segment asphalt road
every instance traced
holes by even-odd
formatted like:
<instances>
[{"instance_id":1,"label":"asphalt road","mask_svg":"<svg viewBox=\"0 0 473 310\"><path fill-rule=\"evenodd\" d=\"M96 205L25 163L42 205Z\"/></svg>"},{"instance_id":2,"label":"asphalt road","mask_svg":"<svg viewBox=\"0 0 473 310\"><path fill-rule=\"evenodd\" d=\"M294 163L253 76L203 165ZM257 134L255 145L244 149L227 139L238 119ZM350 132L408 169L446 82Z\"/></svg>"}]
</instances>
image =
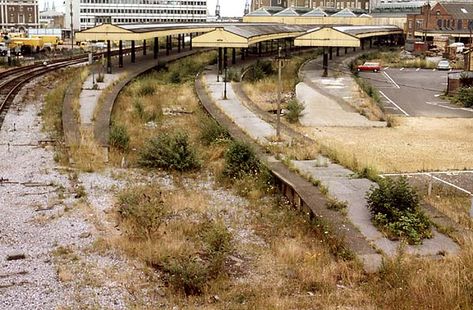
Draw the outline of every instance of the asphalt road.
<instances>
[{"instance_id":1,"label":"asphalt road","mask_svg":"<svg viewBox=\"0 0 473 310\"><path fill-rule=\"evenodd\" d=\"M468 109L453 105L440 98L446 89L447 85L447 71L440 71L429 69L401 68L386 68L377 73L365 72L360 73L360 76L368 81L379 90L381 97L387 113L409 116L440 117L452 117L473 118L473 109Z\"/></svg>"}]
</instances>

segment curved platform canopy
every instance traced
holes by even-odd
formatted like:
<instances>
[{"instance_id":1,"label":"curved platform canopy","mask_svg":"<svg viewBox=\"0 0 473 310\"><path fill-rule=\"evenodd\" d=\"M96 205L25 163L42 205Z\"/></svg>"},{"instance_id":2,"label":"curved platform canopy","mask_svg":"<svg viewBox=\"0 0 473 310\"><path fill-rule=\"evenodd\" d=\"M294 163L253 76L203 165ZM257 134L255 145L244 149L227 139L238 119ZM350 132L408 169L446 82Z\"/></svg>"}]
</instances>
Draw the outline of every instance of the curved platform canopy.
<instances>
[{"instance_id":1,"label":"curved platform canopy","mask_svg":"<svg viewBox=\"0 0 473 310\"><path fill-rule=\"evenodd\" d=\"M78 41L99 41L114 40L112 41L123 40L127 41L136 40L143 40L174 35L193 33L199 33L211 31L221 24L211 23L203 23L199 24L104 24L75 33L75 39Z\"/></svg>"},{"instance_id":2,"label":"curved platform canopy","mask_svg":"<svg viewBox=\"0 0 473 310\"><path fill-rule=\"evenodd\" d=\"M311 29L306 33L297 37L295 40L295 46L329 47L361 47L361 39L375 37L390 35L396 35L403 34L403 30L396 26L337 26L335 27L319 27Z\"/></svg>"},{"instance_id":3,"label":"curved platform canopy","mask_svg":"<svg viewBox=\"0 0 473 310\"><path fill-rule=\"evenodd\" d=\"M308 26L289 25L279 24L251 24L246 23L242 24L222 26L195 38L194 37L193 44L196 47L219 47L242 48L248 48L249 46L260 42L273 40L290 38L294 38L304 33L312 27Z\"/></svg>"}]
</instances>

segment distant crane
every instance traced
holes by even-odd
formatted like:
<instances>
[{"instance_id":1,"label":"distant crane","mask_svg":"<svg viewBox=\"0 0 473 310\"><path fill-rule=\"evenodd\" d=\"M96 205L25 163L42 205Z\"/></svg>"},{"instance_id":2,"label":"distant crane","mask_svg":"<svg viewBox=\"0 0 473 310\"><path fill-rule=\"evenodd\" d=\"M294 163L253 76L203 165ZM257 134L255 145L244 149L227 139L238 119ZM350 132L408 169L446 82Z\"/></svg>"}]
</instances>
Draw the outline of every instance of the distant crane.
<instances>
[{"instance_id":1,"label":"distant crane","mask_svg":"<svg viewBox=\"0 0 473 310\"><path fill-rule=\"evenodd\" d=\"M249 0L247 0L245 5L244 14L245 15L249 14L250 10L250 4Z\"/></svg>"},{"instance_id":2,"label":"distant crane","mask_svg":"<svg viewBox=\"0 0 473 310\"><path fill-rule=\"evenodd\" d=\"M217 0L216 8L215 11L215 15L218 21L221 17L219 0Z\"/></svg>"}]
</instances>

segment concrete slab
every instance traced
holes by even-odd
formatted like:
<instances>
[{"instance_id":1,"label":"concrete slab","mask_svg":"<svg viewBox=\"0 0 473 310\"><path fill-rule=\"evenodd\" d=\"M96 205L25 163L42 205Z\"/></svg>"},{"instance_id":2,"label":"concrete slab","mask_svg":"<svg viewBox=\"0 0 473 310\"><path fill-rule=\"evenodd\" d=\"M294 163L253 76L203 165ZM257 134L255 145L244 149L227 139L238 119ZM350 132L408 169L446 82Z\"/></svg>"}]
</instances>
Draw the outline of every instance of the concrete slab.
<instances>
[{"instance_id":1,"label":"concrete slab","mask_svg":"<svg viewBox=\"0 0 473 310\"><path fill-rule=\"evenodd\" d=\"M92 75L91 73L84 82L82 86L82 90L79 98L80 110L80 115L81 125L89 125L93 124L94 118L94 112L99 100L101 94L103 89L105 89L120 78L122 74L120 73L113 74L104 74L104 82L97 83L97 89L93 89L93 81L97 78L97 74Z\"/></svg>"},{"instance_id":2,"label":"concrete slab","mask_svg":"<svg viewBox=\"0 0 473 310\"><path fill-rule=\"evenodd\" d=\"M383 122L371 121L358 113L344 110L340 104L334 100L322 94L304 82L300 82L296 87L296 98L305 105L304 115L300 119L301 125L309 127L385 127L387 123Z\"/></svg>"},{"instance_id":3,"label":"concrete slab","mask_svg":"<svg viewBox=\"0 0 473 310\"><path fill-rule=\"evenodd\" d=\"M265 144L269 142L271 138L276 136L276 130L269 124L258 117L258 116L243 105L235 94L229 82L227 85L227 100L223 100L224 86L224 82L217 82L217 77L215 73L208 72L203 76L205 77L208 90L219 108L240 128L253 139L261 143Z\"/></svg>"},{"instance_id":4,"label":"concrete slab","mask_svg":"<svg viewBox=\"0 0 473 310\"><path fill-rule=\"evenodd\" d=\"M330 195L338 200L347 202L347 217L359 230L365 237L369 241L389 256L396 255L401 244L399 241L393 241L386 238L371 222L371 215L367 207L366 193L377 184L367 179L355 179L350 176L351 171L337 164L330 163L325 167L318 167L314 165L315 161L293 161L294 166L305 175L309 175L313 178L321 181L322 184L326 186ZM409 245L405 247L406 252L410 254L434 256L440 253L450 254L454 254L458 252L459 246L452 240L434 230L433 238L424 240L422 245L413 246Z\"/></svg>"}]
</instances>

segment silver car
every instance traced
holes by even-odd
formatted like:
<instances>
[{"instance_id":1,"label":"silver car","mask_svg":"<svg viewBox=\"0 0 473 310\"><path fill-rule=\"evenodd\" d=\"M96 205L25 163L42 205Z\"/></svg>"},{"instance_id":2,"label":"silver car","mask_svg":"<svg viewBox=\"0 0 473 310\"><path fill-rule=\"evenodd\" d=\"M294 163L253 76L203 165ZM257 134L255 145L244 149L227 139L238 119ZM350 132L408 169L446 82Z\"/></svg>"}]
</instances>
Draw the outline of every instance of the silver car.
<instances>
[{"instance_id":1,"label":"silver car","mask_svg":"<svg viewBox=\"0 0 473 310\"><path fill-rule=\"evenodd\" d=\"M438 62L437 67L438 70L450 70L451 68L450 64L448 60L442 60Z\"/></svg>"}]
</instances>

